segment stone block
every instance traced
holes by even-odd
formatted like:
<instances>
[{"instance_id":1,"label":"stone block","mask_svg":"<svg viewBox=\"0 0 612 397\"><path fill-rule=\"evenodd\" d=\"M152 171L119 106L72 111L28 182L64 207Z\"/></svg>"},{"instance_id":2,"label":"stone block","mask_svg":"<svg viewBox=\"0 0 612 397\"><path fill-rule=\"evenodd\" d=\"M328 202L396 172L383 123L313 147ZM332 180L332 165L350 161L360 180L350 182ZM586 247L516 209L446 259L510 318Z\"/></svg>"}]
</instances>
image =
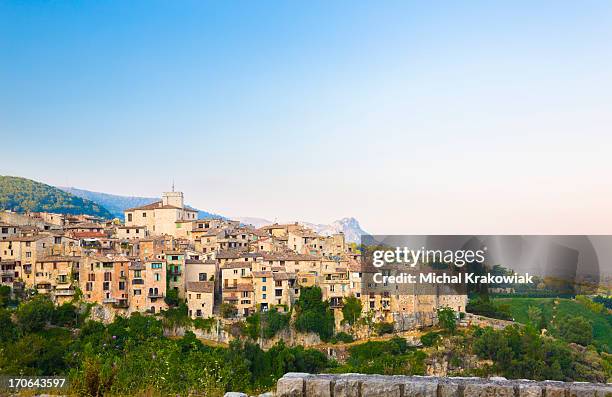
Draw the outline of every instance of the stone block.
<instances>
[{"instance_id":1,"label":"stone block","mask_svg":"<svg viewBox=\"0 0 612 397\"><path fill-rule=\"evenodd\" d=\"M522 383L518 385L518 397L541 397L542 395L542 389L539 384L535 384Z\"/></svg>"},{"instance_id":2,"label":"stone block","mask_svg":"<svg viewBox=\"0 0 612 397\"><path fill-rule=\"evenodd\" d=\"M323 397L331 397L332 395L333 379L330 377L325 377L320 376L316 377L309 377L305 379L305 396L308 397L312 396Z\"/></svg>"},{"instance_id":3,"label":"stone block","mask_svg":"<svg viewBox=\"0 0 612 397\"><path fill-rule=\"evenodd\" d=\"M496 393L495 388L495 384L487 382L467 382L464 387L464 397L495 397Z\"/></svg>"},{"instance_id":4,"label":"stone block","mask_svg":"<svg viewBox=\"0 0 612 397\"><path fill-rule=\"evenodd\" d=\"M334 397L360 397L360 377L347 374L338 376L335 380L334 387Z\"/></svg>"},{"instance_id":5,"label":"stone block","mask_svg":"<svg viewBox=\"0 0 612 397\"><path fill-rule=\"evenodd\" d=\"M280 397L305 397L304 392L304 384L305 378L297 376L287 376L287 374L277 381L277 386L276 395Z\"/></svg>"},{"instance_id":6,"label":"stone block","mask_svg":"<svg viewBox=\"0 0 612 397\"><path fill-rule=\"evenodd\" d=\"M403 383L404 387L404 397L437 397L438 381L434 378L417 378L415 379L408 380Z\"/></svg>"},{"instance_id":7,"label":"stone block","mask_svg":"<svg viewBox=\"0 0 612 397\"><path fill-rule=\"evenodd\" d=\"M361 397L401 397L401 386L399 382L394 381L392 377L372 377L365 380L361 383Z\"/></svg>"}]
</instances>

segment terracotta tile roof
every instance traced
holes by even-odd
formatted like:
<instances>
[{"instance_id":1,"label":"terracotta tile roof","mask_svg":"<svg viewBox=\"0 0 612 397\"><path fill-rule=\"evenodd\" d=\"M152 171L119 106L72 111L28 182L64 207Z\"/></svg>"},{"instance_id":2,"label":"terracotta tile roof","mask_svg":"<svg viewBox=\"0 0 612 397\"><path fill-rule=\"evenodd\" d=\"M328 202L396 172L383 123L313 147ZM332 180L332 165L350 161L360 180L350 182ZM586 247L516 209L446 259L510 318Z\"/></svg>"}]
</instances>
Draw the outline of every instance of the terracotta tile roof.
<instances>
[{"instance_id":1,"label":"terracotta tile roof","mask_svg":"<svg viewBox=\"0 0 612 397\"><path fill-rule=\"evenodd\" d=\"M57 255L59 256L49 256L38 259L37 262L55 262L74 261L78 261L82 258L79 256L61 256Z\"/></svg>"},{"instance_id":2,"label":"terracotta tile roof","mask_svg":"<svg viewBox=\"0 0 612 397\"><path fill-rule=\"evenodd\" d=\"M186 290L192 292L213 293L214 289L214 283L209 281L199 281L197 282L187 282L187 285Z\"/></svg>"},{"instance_id":3,"label":"terracotta tile roof","mask_svg":"<svg viewBox=\"0 0 612 397\"><path fill-rule=\"evenodd\" d=\"M106 237L105 233L101 232L75 232L71 234L76 238L80 239L81 238L101 238Z\"/></svg>"},{"instance_id":4,"label":"terracotta tile roof","mask_svg":"<svg viewBox=\"0 0 612 397\"><path fill-rule=\"evenodd\" d=\"M256 272L252 272L253 277L259 278L262 277L272 277L273 273L270 271L254 271Z\"/></svg>"},{"instance_id":5,"label":"terracotta tile roof","mask_svg":"<svg viewBox=\"0 0 612 397\"><path fill-rule=\"evenodd\" d=\"M243 268L247 268L251 269L252 267L253 262L229 262L221 266L221 269L230 269Z\"/></svg>"}]
</instances>

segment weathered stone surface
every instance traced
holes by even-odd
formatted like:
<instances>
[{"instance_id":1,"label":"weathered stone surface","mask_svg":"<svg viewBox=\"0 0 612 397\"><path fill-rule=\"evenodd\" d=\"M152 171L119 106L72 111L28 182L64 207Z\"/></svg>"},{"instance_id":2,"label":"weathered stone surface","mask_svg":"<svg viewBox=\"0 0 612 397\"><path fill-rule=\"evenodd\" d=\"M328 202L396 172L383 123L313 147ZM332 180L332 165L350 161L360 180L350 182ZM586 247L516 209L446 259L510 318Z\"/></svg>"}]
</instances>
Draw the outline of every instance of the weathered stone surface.
<instances>
[{"instance_id":1,"label":"weathered stone surface","mask_svg":"<svg viewBox=\"0 0 612 397\"><path fill-rule=\"evenodd\" d=\"M409 378L403 382L404 392L404 397L437 397L438 382L435 378L413 379Z\"/></svg>"},{"instance_id":2,"label":"weathered stone surface","mask_svg":"<svg viewBox=\"0 0 612 397\"><path fill-rule=\"evenodd\" d=\"M334 397L359 397L360 383L360 377L348 374L338 376L335 380L334 387Z\"/></svg>"},{"instance_id":3,"label":"weathered stone surface","mask_svg":"<svg viewBox=\"0 0 612 397\"><path fill-rule=\"evenodd\" d=\"M536 384L522 383L518 385L518 397L541 397L542 395L542 388L538 385Z\"/></svg>"},{"instance_id":4,"label":"weathered stone surface","mask_svg":"<svg viewBox=\"0 0 612 397\"><path fill-rule=\"evenodd\" d=\"M224 395L224 397L248 397L248 395L244 393L240 392L226 392Z\"/></svg>"},{"instance_id":5,"label":"weathered stone surface","mask_svg":"<svg viewBox=\"0 0 612 397\"><path fill-rule=\"evenodd\" d=\"M291 374L287 374L277 381L277 386L276 395L280 397L305 397L304 392L304 377L296 376L287 376Z\"/></svg>"},{"instance_id":6,"label":"weathered stone surface","mask_svg":"<svg viewBox=\"0 0 612 397\"><path fill-rule=\"evenodd\" d=\"M331 397L332 395L333 379L330 377L309 377L305 379L305 384L306 396L310 396Z\"/></svg>"},{"instance_id":7,"label":"weathered stone surface","mask_svg":"<svg viewBox=\"0 0 612 397\"><path fill-rule=\"evenodd\" d=\"M575 383L570 385L569 390L569 397L597 397L597 390L592 385L586 384Z\"/></svg>"},{"instance_id":8,"label":"weathered stone surface","mask_svg":"<svg viewBox=\"0 0 612 397\"><path fill-rule=\"evenodd\" d=\"M467 382L464 387L464 396L468 397L495 397L496 393L495 392L495 386L493 383L485 382Z\"/></svg>"},{"instance_id":9,"label":"weathered stone surface","mask_svg":"<svg viewBox=\"0 0 612 397\"><path fill-rule=\"evenodd\" d=\"M440 382L438 389L438 397L459 397L461 396L460 391L460 385L456 382L452 381L454 382Z\"/></svg>"},{"instance_id":10,"label":"weathered stone surface","mask_svg":"<svg viewBox=\"0 0 612 397\"><path fill-rule=\"evenodd\" d=\"M568 383L553 381L540 382L525 380L508 380L500 378L481 379L477 378L445 378L414 376L390 376L353 374L333 375L312 375L300 373L289 373L278 381L276 396L285 397L421 397L612 397L612 384L596 384L576 382ZM244 397L240 392L236 394L227 394L226 397Z\"/></svg>"},{"instance_id":11,"label":"weathered stone surface","mask_svg":"<svg viewBox=\"0 0 612 397\"><path fill-rule=\"evenodd\" d=\"M498 384L494 385L494 389L495 395L497 397L514 397L514 385L506 382L507 383Z\"/></svg>"},{"instance_id":12,"label":"weathered stone surface","mask_svg":"<svg viewBox=\"0 0 612 397\"><path fill-rule=\"evenodd\" d=\"M400 383L393 381L391 377L372 377L374 378L369 378L363 381L361 385L361 397L401 397L401 390Z\"/></svg>"},{"instance_id":13,"label":"weathered stone surface","mask_svg":"<svg viewBox=\"0 0 612 397\"><path fill-rule=\"evenodd\" d=\"M543 385L543 389L546 396L547 397L565 397L566 387L564 383L560 382L545 382Z\"/></svg>"}]
</instances>

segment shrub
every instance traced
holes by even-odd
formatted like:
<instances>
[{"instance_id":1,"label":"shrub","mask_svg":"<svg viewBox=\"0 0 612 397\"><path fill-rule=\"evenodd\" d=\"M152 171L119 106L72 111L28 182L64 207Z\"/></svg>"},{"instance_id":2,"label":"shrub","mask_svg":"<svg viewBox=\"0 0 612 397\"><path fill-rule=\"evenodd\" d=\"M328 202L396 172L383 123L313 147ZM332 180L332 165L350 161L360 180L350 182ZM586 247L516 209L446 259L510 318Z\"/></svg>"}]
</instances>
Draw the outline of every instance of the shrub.
<instances>
[{"instance_id":1,"label":"shrub","mask_svg":"<svg viewBox=\"0 0 612 397\"><path fill-rule=\"evenodd\" d=\"M375 331L378 335L390 334L394 332L394 324L391 322L379 322L381 323L377 323L374 325Z\"/></svg>"},{"instance_id":2,"label":"shrub","mask_svg":"<svg viewBox=\"0 0 612 397\"><path fill-rule=\"evenodd\" d=\"M336 343L340 342L341 343L350 343L354 341L354 340L353 336L347 333L344 332L340 332L338 333L332 337L331 342L335 344Z\"/></svg>"},{"instance_id":3,"label":"shrub","mask_svg":"<svg viewBox=\"0 0 612 397\"><path fill-rule=\"evenodd\" d=\"M430 347L435 345L440 338L440 334L435 332L429 332L421 336L420 340L423 345L423 346Z\"/></svg>"}]
</instances>

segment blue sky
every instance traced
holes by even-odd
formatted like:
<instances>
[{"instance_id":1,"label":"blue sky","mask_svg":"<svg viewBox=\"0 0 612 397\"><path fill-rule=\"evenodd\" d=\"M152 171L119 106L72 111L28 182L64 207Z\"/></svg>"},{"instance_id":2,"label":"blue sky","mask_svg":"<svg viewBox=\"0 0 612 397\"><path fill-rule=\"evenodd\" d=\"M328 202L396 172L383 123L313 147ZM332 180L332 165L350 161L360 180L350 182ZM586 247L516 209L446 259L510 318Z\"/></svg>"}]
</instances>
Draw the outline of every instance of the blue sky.
<instances>
[{"instance_id":1,"label":"blue sky","mask_svg":"<svg viewBox=\"0 0 612 397\"><path fill-rule=\"evenodd\" d=\"M428 2L289 2L117 1L113 2L7 1L0 4L0 174L19 175L49 183L119 194L157 195L174 181L192 205L222 214L326 222L346 216L357 217L367 231L385 233L612 233L612 186L609 182L612 168L612 3L608 2Z\"/></svg>"}]
</instances>

